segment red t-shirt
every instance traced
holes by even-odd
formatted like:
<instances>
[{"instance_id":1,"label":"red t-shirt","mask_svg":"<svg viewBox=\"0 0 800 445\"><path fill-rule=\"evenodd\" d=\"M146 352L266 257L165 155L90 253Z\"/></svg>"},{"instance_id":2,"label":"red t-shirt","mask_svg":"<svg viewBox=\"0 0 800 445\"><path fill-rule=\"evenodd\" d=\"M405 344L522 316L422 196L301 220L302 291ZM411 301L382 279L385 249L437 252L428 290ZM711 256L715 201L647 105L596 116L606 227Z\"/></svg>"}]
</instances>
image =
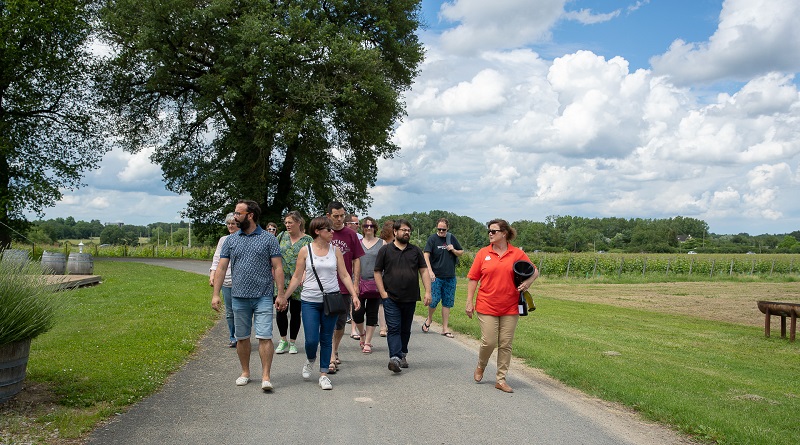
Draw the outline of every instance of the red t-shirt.
<instances>
[{"instance_id":1,"label":"red t-shirt","mask_svg":"<svg viewBox=\"0 0 800 445\"><path fill-rule=\"evenodd\" d=\"M475 307L478 313L495 316L518 315L519 292L514 284L514 278L513 265L517 260L530 261L525 252L520 249L508 244L508 250L501 256L494 252L491 245L485 247L478 251L468 274L468 278L479 282Z\"/></svg>"}]
</instances>

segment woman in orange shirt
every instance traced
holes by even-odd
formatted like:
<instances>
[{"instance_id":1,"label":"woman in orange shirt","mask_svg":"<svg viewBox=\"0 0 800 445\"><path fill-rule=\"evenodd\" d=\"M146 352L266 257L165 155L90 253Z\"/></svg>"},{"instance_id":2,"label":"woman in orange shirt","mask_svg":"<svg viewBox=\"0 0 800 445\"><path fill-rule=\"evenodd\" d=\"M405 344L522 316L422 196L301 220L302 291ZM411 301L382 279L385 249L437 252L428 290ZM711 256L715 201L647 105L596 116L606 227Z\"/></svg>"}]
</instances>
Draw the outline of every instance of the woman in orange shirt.
<instances>
[{"instance_id":1,"label":"woman in orange shirt","mask_svg":"<svg viewBox=\"0 0 800 445\"><path fill-rule=\"evenodd\" d=\"M538 269L534 267L534 273L528 278L517 286L514 282L514 263L519 260L531 262L527 255L520 249L509 244L516 236L516 232L504 219L494 219L487 224L490 244L478 251L468 274L468 292L465 310L470 319L476 312L481 328L481 343L478 362L474 375L474 380L479 383L483 377L484 370L494 349L498 349L497 360L496 388L511 394L514 390L506 383L506 376L512 357L512 342L519 315L518 304L520 293L527 290L539 275Z\"/></svg>"}]
</instances>

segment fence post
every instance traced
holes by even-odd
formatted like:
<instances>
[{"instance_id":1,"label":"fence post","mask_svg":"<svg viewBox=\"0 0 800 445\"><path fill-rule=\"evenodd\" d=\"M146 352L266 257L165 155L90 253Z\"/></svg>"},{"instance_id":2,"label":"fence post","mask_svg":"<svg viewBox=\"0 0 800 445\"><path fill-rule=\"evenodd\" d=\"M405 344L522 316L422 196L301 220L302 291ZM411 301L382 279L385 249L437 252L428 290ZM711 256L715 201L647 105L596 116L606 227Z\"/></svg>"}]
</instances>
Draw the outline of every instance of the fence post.
<instances>
[{"instance_id":1,"label":"fence post","mask_svg":"<svg viewBox=\"0 0 800 445\"><path fill-rule=\"evenodd\" d=\"M772 276L774 269L775 264L775 260L773 260L772 263L770 273L770 277Z\"/></svg>"},{"instance_id":2,"label":"fence post","mask_svg":"<svg viewBox=\"0 0 800 445\"><path fill-rule=\"evenodd\" d=\"M621 272L623 268L624 262L624 257L620 259L620 265L618 271L618 280L621 276Z\"/></svg>"},{"instance_id":3,"label":"fence post","mask_svg":"<svg viewBox=\"0 0 800 445\"><path fill-rule=\"evenodd\" d=\"M715 265L715 259L713 259L710 273L710 277L714 278L713 277L713 276Z\"/></svg>"},{"instance_id":4,"label":"fence post","mask_svg":"<svg viewBox=\"0 0 800 445\"><path fill-rule=\"evenodd\" d=\"M568 263L566 273L566 278L569 278L569 276L571 265L571 255L568 260Z\"/></svg>"},{"instance_id":5,"label":"fence post","mask_svg":"<svg viewBox=\"0 0 800 445\"><path fill-rule=\"evenodd\" d=\"M734 267L734 261L732 258L729 271L729 276L732 276L732 274Z\"/></svg>"},{"instance_id":6,"label":"fence post","mask_svg":"<svg viewBox=\"0 0 800 445\"><path fill-rule=\"evenodd\" d=\"M671 258L669 258L666 270L666 276L670 275L669 274L671 262Z\"/></svg>"},{"instance_id":7,"label":"fence post","mask_svg":"<svg viewBox=\"0 0 800 445\"><path fill-rule=\"evenodd\" d=\"M694 261L694 258L692 258L691 261L690 265L689 274L691 277L692 273Z\"/></svg>"},{"instance_id":8,"label":"fence post","mask_svg":"<svg viewBox=\"0 0 800 445\"><path fill-rule=\"evenodd\" d=\"M598 260L598 259L596 256L594 263L593 271L592 272L592 276L593 278L596 277L596 272Z\"/></svg>"},{"instance_id":9,"label":"fence post","mask_svg":"<svg viewBox=\"0 0 800 445\"><path fill-rule=\"evenodd\" d=\"M751 262L751 266L750 275L752 276L753 274L755 262L755 260L752 260Z\"/></svg>"},{"instance_id":10,"label":"fence post","mask_svg":"<svg viewBox=\"0 0 800 445\"><path fill-rule=\"evenodd\" d=\"M647 260L647 259L645 256L643 259L642 272L642 276L644 277L646 272Z\"/></svg>"}]
</instances>

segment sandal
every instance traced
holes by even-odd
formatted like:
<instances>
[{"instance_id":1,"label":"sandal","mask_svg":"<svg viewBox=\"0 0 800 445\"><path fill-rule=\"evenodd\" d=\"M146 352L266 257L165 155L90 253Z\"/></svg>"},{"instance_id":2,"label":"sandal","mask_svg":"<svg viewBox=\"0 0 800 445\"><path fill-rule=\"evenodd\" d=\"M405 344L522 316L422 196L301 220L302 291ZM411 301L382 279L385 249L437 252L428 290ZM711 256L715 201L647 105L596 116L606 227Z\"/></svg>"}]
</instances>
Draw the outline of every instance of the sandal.
<instances>
[{"instance_id":1,"label":"sandal","mask_svg":"<svg viewBox=\"0 0 800 445\"><path fill-rule=\"evenodd\" d=\"M442 335L448 338L454 338L454 335L450 332L444 332L440 335Z\"/></svg>"},{"instance_id":2,"label":"sandal","mask_svg":"<svg viewBox=\"0 0 800 445\"><path fill-rule=\"evenodd\" d=\"M360 340L360 335L356 333L350 335L350 338L356 340Z\"/></svg>"},{"instance_id":3,"label":"sandal","mask_svg":"<svg viewBox=\"0 0 800 445\"><path fill-rule=\"evenodd\" d=\"M328 374L337 374L335 373L339 370L338 369L334 363L330 363L328 370Z\"/></svg>"},{"instance_id":4,"label":"sandal","mask_svg":"<svg viewBox=\"0 0 800 445\"><path fill-rule=\"evenodd\" d=\"M427 323L424 322L421 328L424 333L428 333L431 325Z\"/></svg>"},{"instance_id":5,"label":"sandal","mask_svg":"<svg viewBox=\"0 0 800 445\"><path fill-rule=\"evenodd\" d=\"M362 353L368 354L372 352L372 345L368 343L364 343L362 347Z\"/></svg>"},{"instance_id":6,"label":"sandal","mask_svg":"<svg viewBox=\"0 0 800 445\"><path fill-rule=\"evenodd\" d=\"M342 363L340 359L339 358L339 354L337 351L335 354L335 359L333 363L336 365L338 365Z\"/></svg>"}]
</instances>

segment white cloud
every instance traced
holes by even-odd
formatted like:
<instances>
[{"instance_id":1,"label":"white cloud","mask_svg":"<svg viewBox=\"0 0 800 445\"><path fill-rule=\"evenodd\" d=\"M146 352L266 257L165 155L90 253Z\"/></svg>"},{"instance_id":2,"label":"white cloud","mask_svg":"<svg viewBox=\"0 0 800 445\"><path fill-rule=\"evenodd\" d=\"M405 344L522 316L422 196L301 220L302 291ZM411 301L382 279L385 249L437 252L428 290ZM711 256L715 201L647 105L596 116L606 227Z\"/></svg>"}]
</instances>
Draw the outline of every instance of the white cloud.
<instances>
[{"instance_id":1,"label":"white cloud","mask_svg":"<svg viewBox=\"0 0 800 445\"><path fill-rule=\"evenodd\" d=\"M652 58L651 63L655 73L670 76L672 82L683 85L695 82L711 82L723 79L745 80L753 76L773 71L793 72L800 69L800 29L797 25L797 18L800 13L800 3L796 0L725 0L720 15L719 26L708 42L686 42L679 39L674 41L666 53Z\"/></svg>"},{"instance_id":2,"label":"white cloud","mask_svg":"<svg viewBox=\"0 0 800 445\"><path fill-rule=\"evenodd\" d=\"M589 9L582 9L578 11L570 11L563 14L565 19L577 21L583 24L593 24L605 22L613 19L619 16L621 11L617 10L609 13L594 13Z\"/></svg>"},{"instance_id":3,"label":"white cloud","mask_svg":"<svg viewBox=\"0 0 800 445\"><path fill-rule=\"evenodd\" d=\"M449 51L460 54L468 54L486 50L516 48L538 41L543 41L549 39L551 26L561 17L566 0L497 0L488 2L484 0L456 0L451 3L443 3L440 12L440 18L459 24L441 34L441 45Z\"/></svg>"},{"instance_id":4,"label":"white cloud","mask_svg":"<svg viewBox=\"0 0 800 445\"><path fill-rule=\"evenodd\" d=\"M155 180L160 182L161 176L161 170L159 166L154 164L149 160L154 150L151 146L142 150L135 154L124 153L122 157L128 162L125 167L117 175L120 181L125 182L147 182Z\"/></svg>"}]
</instances>

